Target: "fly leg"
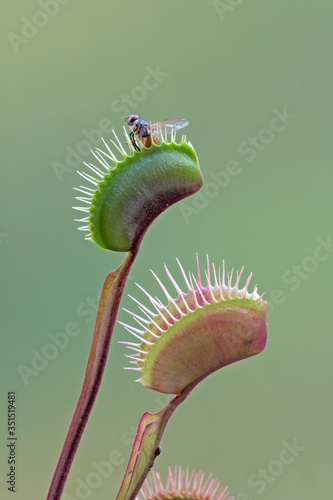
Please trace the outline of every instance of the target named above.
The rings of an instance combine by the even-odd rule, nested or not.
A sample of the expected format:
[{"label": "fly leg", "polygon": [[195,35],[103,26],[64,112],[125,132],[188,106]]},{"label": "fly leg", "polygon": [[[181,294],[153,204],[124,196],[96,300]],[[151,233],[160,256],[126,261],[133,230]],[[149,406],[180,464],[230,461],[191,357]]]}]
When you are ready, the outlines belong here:
[{"label": "fly leg", "polygon": [[130,138],[133,146],[136,151],[141,151],[141,150],[137,144],[136,141],[134,132],[131,132],[130,134]]}]

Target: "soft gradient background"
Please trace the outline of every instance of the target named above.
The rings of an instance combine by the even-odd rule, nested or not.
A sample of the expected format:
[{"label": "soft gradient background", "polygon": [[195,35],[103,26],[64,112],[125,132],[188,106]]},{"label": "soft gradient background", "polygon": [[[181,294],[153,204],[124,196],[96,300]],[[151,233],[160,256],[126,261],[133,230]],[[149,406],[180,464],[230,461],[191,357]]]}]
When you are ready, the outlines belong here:
[{"label": "soft gradient background", "polygon": [[[84,131],[97,129],[107,117],[120,135],[126,110],[118,102],[132,94],[128,112],[139,113],[149,121],[184,115],[191,122],[186,132],[197,151],[206,184],[201,194],[171,208],[156,221],[147,234],[126,291],[142,299],[134,281],[160,296],[149,267],[164,277],[163,262],[179,277],[175,257],[179,257],[185,268],[194,271],[196,251],[204,264],[206,251],[214,262],[254,272],[253,282],[270,302],[269,343],[263,354],[215,373],[201,384],[173,417],[164,436],[156,468],[165,478],[168,465],[178,464],[215,473],[239,500],[331,499],[333,490],[332,415],[332,289],[333,251],[320,250],[321,261],[313,257],[319,241],[332,238],[332,5],[327,1],[289,0],[225,1],[225,13],[211,1],[191,0],[160,2],[67,0],[47,8],[52,14],[41,16],[41,1],[21,0],[1,5],[2,143],[0,250],[1,260],[1,381],[0,498],[13,498],[6,488],[6,391],[17,391],[18,441],[17,500],[44,499],[82,382],[93,326],[93,307],[106,274],[118,266],[124,254],[111,254],[85,241],[76,229],[73,187],[83,183],[76,172],[84,160],[92,162],[92,155],[85,151],[60,174],[55,162],[66,166],[66,148],[77,149],[86,138]],[[135,374],[123,370],[125,347],[116,343],[131,336],[118,324],[99,397],[78,452],[63,499],[115,499],[129,455],[130,436],[143,412],[158,410],[167,398],[135,384]],[[17,370],[20,365],[31,368],[33,348],[40,353],[50,341],[49,334],[61,332],[70,321],[77,324],[81,332],[41,370],[24,381]],[[79,484],[91,482],[96,464],[110,460],[110,454],[118,451],[118,462],[111,475],[89,490],[76,489]],[[277,462],[285,442],[294,443],[304,448],[291,464],[281,466]],[[230,160],[238,161],[240,172],[220,188],[210,175],[225,171]],[[296,116],[271,136],[267,131],[275,109],[283,111]],[[155,89],[140,91],[150,66],[165,73]],[[278,471],[275,478],[263,489],[248,482],[257,480],[258,469]],[[245,151],[249,136],[267,139],[252,159]],[[123,306],[134,310],[131,300],[124,295]],[[46,25],[34,30],[25,19]],[[183,209],[197,211],[186,218]],[[128,315],[122,311],[119,319],[129,321]]]}]

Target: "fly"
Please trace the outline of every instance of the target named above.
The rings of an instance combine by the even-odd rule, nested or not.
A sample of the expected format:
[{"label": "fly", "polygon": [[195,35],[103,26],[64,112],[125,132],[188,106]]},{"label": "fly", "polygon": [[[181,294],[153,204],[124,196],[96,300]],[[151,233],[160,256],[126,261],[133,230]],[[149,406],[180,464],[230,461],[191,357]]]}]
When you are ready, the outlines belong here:
[{"label": "fly", "polygon": [[129,115],[125,120],[127,124],[131,129],[130,138],[133,146],[136,151],[141,151],[137,143],[138,139],[146,148],[149,148],[153,142],[158,145],[160,144],[159,134],[160,136],[160,130],[164,128],[168,131],[178,130],[188,125],[189,124],[188,120],[181,118],[173,118],[152,123],[140,119],[138,115]]}]

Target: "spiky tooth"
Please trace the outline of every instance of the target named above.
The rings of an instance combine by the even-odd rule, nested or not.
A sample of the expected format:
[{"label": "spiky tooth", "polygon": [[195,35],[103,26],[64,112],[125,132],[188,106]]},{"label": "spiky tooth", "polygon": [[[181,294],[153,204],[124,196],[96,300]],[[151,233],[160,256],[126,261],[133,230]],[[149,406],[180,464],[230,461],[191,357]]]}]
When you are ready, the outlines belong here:
[{"label": "spiky tooth", "polygon": [[[159,284],[169,302],[173,304],[173,306],[177,309],[181,316],[183,314],[181,310],[176,302],[171,296],[161,281],[157,276],[152,270],[150,270],[153,275]],[[173,319],[175,320],[174,316]]]},{"label": "spiky tooth", "polygon": [[89,213],[89,208],[85,207],[73,207],[75,206],[71,207],[76,210],[84,212]]}]

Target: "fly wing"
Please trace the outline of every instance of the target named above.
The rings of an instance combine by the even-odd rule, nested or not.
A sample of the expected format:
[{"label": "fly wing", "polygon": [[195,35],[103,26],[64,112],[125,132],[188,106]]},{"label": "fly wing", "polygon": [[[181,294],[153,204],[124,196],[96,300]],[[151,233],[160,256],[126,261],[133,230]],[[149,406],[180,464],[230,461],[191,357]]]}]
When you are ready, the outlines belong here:
[{"label": "fly wing", "polygon": [[159,131],[164,129],[164,128],[168,131],[174,130],[178,130],[188,125],[189,121],[184,118],[172,118],[152,123],[147,127],[147,128],[154,132],[155,134],[159,134]]}]

